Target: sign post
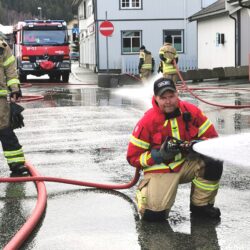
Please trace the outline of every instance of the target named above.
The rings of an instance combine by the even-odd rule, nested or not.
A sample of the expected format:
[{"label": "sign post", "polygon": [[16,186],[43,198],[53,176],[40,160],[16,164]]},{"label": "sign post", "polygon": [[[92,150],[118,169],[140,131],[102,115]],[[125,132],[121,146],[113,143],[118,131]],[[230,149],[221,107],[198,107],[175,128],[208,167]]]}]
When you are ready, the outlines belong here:
[{"label": "sign post", "polygon": [[111,22],[106,20],[107,21],[103,21],[100,25],[100,29],[99,27],[100,33],[104,36],[106,36],[106,46],[107,62],[107,73],[109,70],[109,64],[108,47],[108,37],[112,35],[114,31],[114,27],[112,23]]}]

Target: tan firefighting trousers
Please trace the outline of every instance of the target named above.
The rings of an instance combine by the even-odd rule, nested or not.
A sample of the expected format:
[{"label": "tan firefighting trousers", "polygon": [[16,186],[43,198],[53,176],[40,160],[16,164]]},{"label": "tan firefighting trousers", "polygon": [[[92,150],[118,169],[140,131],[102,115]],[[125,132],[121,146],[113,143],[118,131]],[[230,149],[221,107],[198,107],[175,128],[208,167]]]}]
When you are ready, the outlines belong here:
[{"label": "tan firefighting trousers", "polygon": [[[209,181],[202,178],[204,175],[204,169],[205,165],[202,160],[198,159],[199,160],[187,160],[182,167],[179,173],[150,173],[145,175],[143,180],[140,183],[137,189],[136,194],[136,200],[138,208],[139,213],[143,215],[146,209],[153,211],[163,211],[165,210],[167,214],[171,208],[174,203],[179,183],[180,184],[192,182],[190,202],[194,205],[199,206],[210,204],[214,204],[215,199],[218,189],[218,181]],[[200,183],[200,186],[193,184],[195,183]],[[207,187],[209,188],[202,188]]]},{"label": "tan firefighting trousers", "polygon": [[151,69],[141,69],[140,72],[140,76],[142,81],[144,81],[150,78],[152,74]]},{"label": "tan firefighting trousers", "polygon": [[178,79],[177,74],[169,74],[163,73],[163,77],[169,79],[174,80],[172,81],[176,84]]},{"label": "tan firefighting trousers", "polygon": [[0,129],[1,129],[5,128],[9,126],[10,114],[10,109],[8,101],[7,103],[7,98],[5,97],[0,97]]}]

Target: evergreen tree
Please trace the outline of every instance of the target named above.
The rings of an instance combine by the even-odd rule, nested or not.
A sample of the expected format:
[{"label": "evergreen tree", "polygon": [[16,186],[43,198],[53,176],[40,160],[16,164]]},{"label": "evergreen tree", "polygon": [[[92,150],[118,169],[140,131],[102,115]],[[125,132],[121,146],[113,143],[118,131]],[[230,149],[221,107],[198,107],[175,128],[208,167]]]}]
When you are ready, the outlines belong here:
[{"label": "evergreen tree", "polygon": [[73,12],[72,5],[73,0],[0,0],[0,23],[4,25],[12,25],[18,22],[18,21],[22,21],[26,19],[32,19],[39,18],[39,12],[38,7],[42,7],[42,15],[43,19],[62,19],[68,21],[72,19],[76,13]]}]

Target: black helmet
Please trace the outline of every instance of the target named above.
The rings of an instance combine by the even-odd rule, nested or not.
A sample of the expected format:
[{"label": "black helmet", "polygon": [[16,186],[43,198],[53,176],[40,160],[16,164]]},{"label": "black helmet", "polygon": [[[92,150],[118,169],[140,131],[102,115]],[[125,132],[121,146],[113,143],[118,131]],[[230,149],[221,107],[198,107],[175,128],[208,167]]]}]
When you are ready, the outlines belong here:
[{"label": "black helmet", "polygon": [[165,39],[165,42],[168,43],[172,43],[172,37],[171,36],[167,36]]}]

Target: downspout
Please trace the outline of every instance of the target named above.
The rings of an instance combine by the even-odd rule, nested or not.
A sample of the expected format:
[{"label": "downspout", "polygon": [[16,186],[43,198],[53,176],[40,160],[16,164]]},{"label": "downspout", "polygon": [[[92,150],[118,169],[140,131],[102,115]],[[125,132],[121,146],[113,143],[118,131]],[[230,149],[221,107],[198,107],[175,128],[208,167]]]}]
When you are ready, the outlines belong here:
[{"label": "downspout", "polygon": [[241,64],[241,12],[239,11],[237,11],[237,23],[238,39],[238,66],[242,65]]},{"label": "downspout", "polygon": [[99,37],[98,26],[97,5],[97,1],[99,0],[93,0],[94,17],[95,29],[95,53],[96,51],[95,55],[96,61],[95,73],[98,73],[99,71]]},{"label": "downspout", "polygon": [[237,65],[237,45],[236,47],[237,43],[236,45],[237,39],[236,40],[237,30],[237,19],[236,18],[231,15],[233,14],[229,14],[229,17],[234,20],[234,25],[235,23],[234,27],[235,25],[235,68]]}]

